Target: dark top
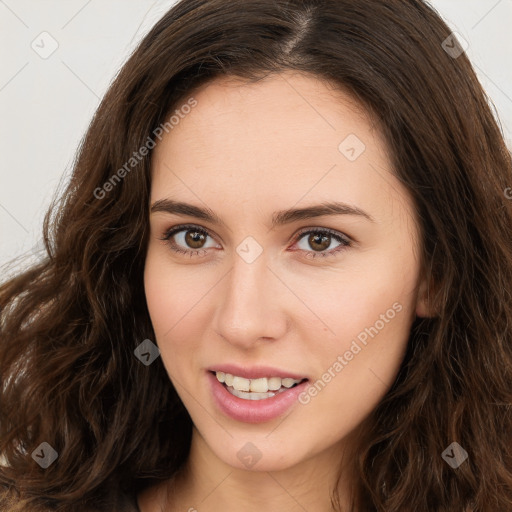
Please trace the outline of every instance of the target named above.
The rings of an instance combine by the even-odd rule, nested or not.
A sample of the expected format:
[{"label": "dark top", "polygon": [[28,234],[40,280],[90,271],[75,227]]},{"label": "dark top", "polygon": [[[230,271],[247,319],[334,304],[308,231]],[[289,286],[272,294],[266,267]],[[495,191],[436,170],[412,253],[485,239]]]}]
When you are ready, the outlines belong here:
[{"label": "dark top", "polygon": [[100,512],[140,512],[137,502],[137,498],[135,493],[124,493],[118,488],[112,490],[106,502],[104,502]]},{"label": "dark top", "polygon": [[135,494],[121,494],[120,500],[121,504],[121,507],[125,507],[119,509],[123,511],[124,512],[140,512],[140,510],[137,503],[137,498]]}]

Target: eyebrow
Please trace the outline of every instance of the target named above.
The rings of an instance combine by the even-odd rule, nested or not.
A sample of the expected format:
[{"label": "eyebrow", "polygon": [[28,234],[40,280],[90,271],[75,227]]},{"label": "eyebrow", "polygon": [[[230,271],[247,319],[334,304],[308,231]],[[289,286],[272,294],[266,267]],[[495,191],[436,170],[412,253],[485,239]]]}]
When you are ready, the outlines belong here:
[{"label": "eyebrow", "polygon": [[[274,212],[271,225],[273,230],[277,226],[289,224],[298,221],[322,216],[335,215],[350,215],[363,217],[372,222],[376,222],[370,214],[354,206],[339,202],[324,202],[324,203],[301,208],[294,208],[286,210],[282,210]],[[162,212],[190,216],[209,222],[215,225],[226,226],[222,219],[209,208],[204,208],[183,202],[176,201],[169,199],[161,199],[154,202],[151,207],[151,213]]]}]

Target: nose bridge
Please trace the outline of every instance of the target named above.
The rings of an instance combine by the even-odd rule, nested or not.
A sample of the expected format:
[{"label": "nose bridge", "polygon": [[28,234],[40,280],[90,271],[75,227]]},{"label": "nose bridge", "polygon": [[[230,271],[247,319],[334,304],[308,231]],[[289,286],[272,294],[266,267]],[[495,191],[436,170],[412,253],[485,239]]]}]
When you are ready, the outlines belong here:
[{"label": "nose bridge", "polygon": [[233,254],[233,264],[222,290],[222,297],[216,312],[217,321],[216,330],[224,338],[231,343],[247,347],[261,338],[276,338],[282,335],[286,326],[286,321],[282,310],[273,298],[277,296],[275,288],[279,282],[268,267],[268,259],[265,252],[256,245],[255,241],[245,239],[237,248],[237,254]]}]

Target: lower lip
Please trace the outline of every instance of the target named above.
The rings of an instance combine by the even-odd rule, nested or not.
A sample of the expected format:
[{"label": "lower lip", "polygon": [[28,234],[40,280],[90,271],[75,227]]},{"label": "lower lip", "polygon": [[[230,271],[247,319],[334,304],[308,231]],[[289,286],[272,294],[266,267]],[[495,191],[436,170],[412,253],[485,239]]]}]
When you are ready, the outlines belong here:
[{"label": "lower lip", "polygon": [[294,403],[298,402],[298,397],[304,390],[308,384],[307,380],[288,390],[279,393],[270,398],[259,400],[246,400],[232,395],[217,379],[215,374],[207,372],[211,391],[215,401],[220,410],[228,416],[238,421],[249,423],[259,423],[269,421],[278,417],[285,413]]}]

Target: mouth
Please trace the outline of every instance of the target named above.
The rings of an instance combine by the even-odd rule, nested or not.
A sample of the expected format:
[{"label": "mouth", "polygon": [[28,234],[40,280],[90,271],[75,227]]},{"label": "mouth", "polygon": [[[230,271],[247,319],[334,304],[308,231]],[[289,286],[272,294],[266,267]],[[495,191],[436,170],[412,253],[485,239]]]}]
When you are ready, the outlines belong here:
[{"label": "mouth", "polygon": [[243,400],[251,400],[255,401],[266,400],[282,393],[284,393],[307,381],[307,378],[297,379],[289,377],[272,376],[266,377],[261,377],[252,379],[243,377],[220,371],[211,370],[210,373],[215,376],[216,380],[232,395]]}]

